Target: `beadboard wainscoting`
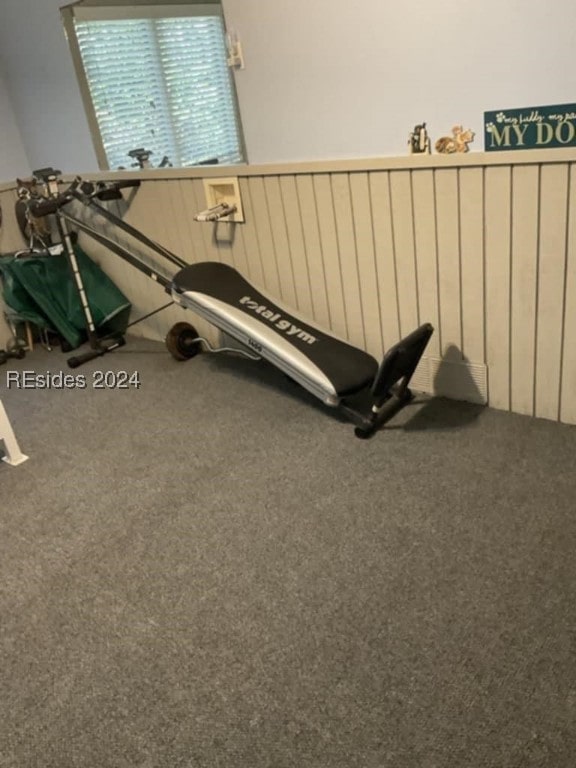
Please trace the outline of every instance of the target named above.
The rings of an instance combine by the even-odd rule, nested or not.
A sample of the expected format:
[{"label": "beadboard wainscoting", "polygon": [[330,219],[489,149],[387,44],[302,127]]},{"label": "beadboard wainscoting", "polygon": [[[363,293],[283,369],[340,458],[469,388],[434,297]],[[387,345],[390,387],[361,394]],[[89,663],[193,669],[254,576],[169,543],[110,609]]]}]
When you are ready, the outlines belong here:
[{"label": "beadboard wainscoting", "polygon": [[[421,156],[283,165],[143,171],[139,190],[126,192],[124,203],[109,203],[124,219],[187,261],[217,260],[233,265],[250,280],[321,325],[380,358],[386,349],[421,323],[431,322],[436,330],[414,380],[415,389],[488,404],[492,407],[576,424],[576,154],[568,149],[531,151]],[[84,247],[133,302],[133,317],[141,316],[169,300],[162,288],[95,242],[81,236]],[[219,176],[238,176],[245,224],[195,222],[193,215],[206,208],[203,178]],[[135,327],[135,332],[161,340],[174,322],[187,319],[214,342],[219,335],[190,313],[175,305]],[[0,241],[3,254],[22,245],[12,214],[16,190],[4,184],[0,196],[5,218]],[[105,223],[101,230],[124,244],[131,241]],[[102,172],[90,179],[111,178]],[[126,171],[113,177],[130,178]]]},{"label": "beadboard wainscoting", "polygon": [[[0,184],[0,209],[1,213],[0,238],[0,255],[11,253],[18,249],[23,247],[24,243],[19,231],[14,213],[15,204],[17,200],[16,190],[14,186],[9,184]],[[5,319],[5,307],[0,289],[0,349],[5,349],[7,341],[11,338],[11,333]]]}]

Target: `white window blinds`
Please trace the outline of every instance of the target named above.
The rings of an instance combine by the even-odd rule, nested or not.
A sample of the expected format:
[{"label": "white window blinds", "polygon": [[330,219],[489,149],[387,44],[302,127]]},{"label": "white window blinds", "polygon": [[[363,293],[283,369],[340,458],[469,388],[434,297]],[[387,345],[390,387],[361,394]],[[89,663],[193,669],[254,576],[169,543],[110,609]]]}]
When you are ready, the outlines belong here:
[{"label": "white window blinds", "polygon": [[128,154],[132,149],[143,148],[152,151],[151,165],[158,166],[166,156],[173,166],[189,166],[207,162],[232,163],[242,162],[235,98],[227,65],[223,23],[220,15],[182,16],[170,18],[128,18],[101,20],[75,20],[74,25],[78,45],[102,144],[110,168],[129,167],[132,162]]}]

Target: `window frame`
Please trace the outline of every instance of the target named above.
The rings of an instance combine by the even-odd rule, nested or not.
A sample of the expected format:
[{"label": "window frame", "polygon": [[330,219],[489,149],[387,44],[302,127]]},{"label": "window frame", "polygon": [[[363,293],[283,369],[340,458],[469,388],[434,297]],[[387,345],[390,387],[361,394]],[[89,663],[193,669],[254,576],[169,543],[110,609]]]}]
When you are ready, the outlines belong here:
[{"label": "window frame", "polygon": [[[220,18],[226,35],[226,24],[222,6],[220,0],[171,0],[163,5],[161,0],[78,0],[59,9],[65,34],[68,43],[84,109],[99,169],[103,171],[115,170],[110,168],[96,115],[75,29],[74,21],[135,19],[136,18],[169,18],[212,15]],[[237,133],[239,150],[242,160],[232,166],[221,167],[237,167],[248,163],[235,80],[231,66],[226,64],[230,83]]]}]

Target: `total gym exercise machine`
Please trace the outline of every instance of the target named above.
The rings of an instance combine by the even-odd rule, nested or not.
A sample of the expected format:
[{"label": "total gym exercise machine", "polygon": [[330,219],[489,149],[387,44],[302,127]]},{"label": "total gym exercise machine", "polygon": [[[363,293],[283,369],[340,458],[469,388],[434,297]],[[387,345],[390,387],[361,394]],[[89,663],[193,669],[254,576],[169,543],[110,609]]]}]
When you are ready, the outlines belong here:
[{"label": "total gym exercise machine", "polygon": [[[266,360],[331,408],[337,409],[356,425],[356,437],[368,438],[413,398],[409,383],[433,332],[433,327],[426,322],[390,348],[380,364],[369,354],[340,339],[297,314],[254,286],[234,268],[219,262],[187,263],[101,205],[101,201],[122,199],[122,188],[139,186],[138,180],[109,183],[84,181],[78,177],[62,192],[54,191],[47,198],[30,202],[30,211],[36,218],[53,213],[79,289],[82,293],[82,276],[74,263],[74,254],[69,233],[71,226],[92,238],[164,287],[175,303],[194,312],[242,345],[241,349],[213,349],[190,323],[177,323],[169,332],[166,340],[167,348],[176,360],[186,360],[205,350],[211,352],[232,351],[257,360]],[[178,269],[171,278],[145,261],[133,250],[129,250],[68,211],[68,204],[76,200]],[[67,361],[72,368],[119,347],[125,340],[100,340],[90,325],[89,306],[86,300],[86,319],[91,350]],[[368,400],[360,407],[355,403],[361,399]]]}]

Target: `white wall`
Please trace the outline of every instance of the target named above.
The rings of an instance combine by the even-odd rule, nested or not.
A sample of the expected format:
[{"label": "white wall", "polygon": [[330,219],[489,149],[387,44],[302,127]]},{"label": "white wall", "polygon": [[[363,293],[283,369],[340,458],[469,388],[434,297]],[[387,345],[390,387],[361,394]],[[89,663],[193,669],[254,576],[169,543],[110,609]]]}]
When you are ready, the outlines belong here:
[{"label": "white wall", "polygon": [[250,162],[262,162],[380,156],[405,154],[409,131],[416,123],[427,121],[433,139],[445,134],[458,122],[479,132],[472,149],[483,150],[483,111],[492,109],[575,102],[573,53],[576,40],[576,5],[570,0],[547,3],[537,0],[441,0],[405,3],[388,0],[291,0],[283,3],[266,0],[223,0],[228,26],[237,30],[245,48],[246,70],[238,72],[236,78]]},{"label": "white wall", "polygon": [[[461,122],[479,132],[473,150],[483,150],[482,120],[485,109],[575,102],[573,53],[576,42],[576,5],[570,0],[545,3],[540,0],[487,0],[480,4],[472,0],[401,3],[388,0],[276,0],[223,0],[228,27],[237,30],[243,43],[247,69],[235,73],[249,161],[254,163],[382,156],[405,154],[408,135],[415,123],[427,121],[433,139],[449,131],[452,125]],[[4,57],[5,77],[31,167],[53,165],[66,172],[87,172],[97,166],[58,10],[63,0],[1,0],[0,49]]]},{"label": "white wall", "polygon": [[[19,129],[31,169],[52,166],[64,172],[77,172],[98,169],[69,50],[60,19],[59,7],[65,3],[60,0],[0,0],[0,50],[2,54],[6,84],[10,93]],[[7,179],[0,176],[0,182]]]},{"label": "white wall", "polygon": [[4,81],[2,69],[0,64],[0,180],[13,180],[19,175],[27,175],[29,171],[28,162],[22,140],[19,132],[10,97]]}]

